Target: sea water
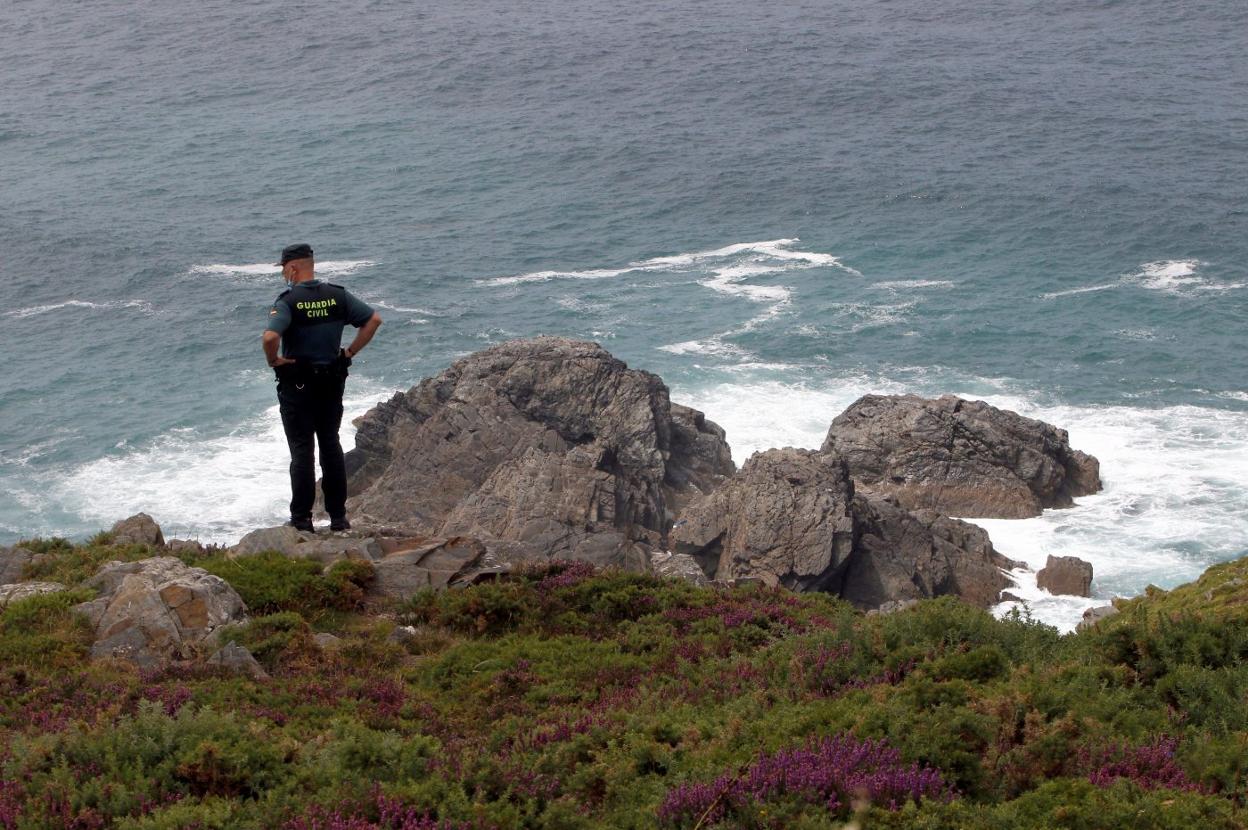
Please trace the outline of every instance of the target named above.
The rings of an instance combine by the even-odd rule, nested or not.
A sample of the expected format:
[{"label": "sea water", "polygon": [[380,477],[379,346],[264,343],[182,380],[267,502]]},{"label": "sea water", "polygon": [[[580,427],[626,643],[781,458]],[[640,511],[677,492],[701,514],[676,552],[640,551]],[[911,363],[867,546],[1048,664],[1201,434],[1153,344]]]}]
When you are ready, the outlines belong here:
[{"label": "sea water", "polygon": [[[273,261],[283,245],[306,240],[317,250],[319,272],[371,302],[387,322],[354,366],[346,403],[350,417],[489,343],[546,332],[590,339],[666,380],[676,401],[696,406],[725,428],[737,462],[768,446],[819,446],[832,418],[863,393],[961,394],[1053,422],[1101,462],[1105,491],[1032,520],[980,522],[1003,553],[1038,568],[1049,554],[1081,556],[1095,565],[1094,602],[1189,580],[1210,564],[1248,554],[1248,7],[1235,3],[899,0],[843,2],[431,3],[367,0],[195,4],[18,0],[0,6],[0,420],[0,543],[47,533],[81,537],[139,509],[153,513],[169,534],[222,543],[285,517],[287,455],[258,338],[281,281]],[[1023,571],[1018,589],[1036,616],[1069,629],[1089,600],[1050,597]]]}]

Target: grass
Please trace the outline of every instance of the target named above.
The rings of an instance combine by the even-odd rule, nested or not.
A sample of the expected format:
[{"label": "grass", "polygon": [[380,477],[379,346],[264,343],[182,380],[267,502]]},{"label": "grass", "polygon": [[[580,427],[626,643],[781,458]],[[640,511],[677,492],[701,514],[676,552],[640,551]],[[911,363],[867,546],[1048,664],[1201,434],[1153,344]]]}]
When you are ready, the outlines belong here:
[{"label": "grass", "polygon": [[[940,828],[1230,828],[1248,825],[1248,607],[1238,599],[1245,562],[1217,567],[1191,586],[1125,603],[1120,614],[1089,631],[1067,636],[1022,617],[1000,620],[949,598],[888,616],[865,617],[834,598],[749,587],[705,588],[561,562],[520,572],[508,580],[452,591],[422,593],[382,616],[358,603],[370,573],[358,565],[321,566],[270,554],[231,560],[208,553],[195,561],[234,584],[253,609],[253,620],[225,635],[249,648],[274,677],[262,683],[187,664],[144,676],[123,665],[86,659],[89,634],[70,609],[83,593],[45,595],[12,604],[0,617],[0,827],[281,828],[300,830],[439,827],[624,828]],[[83,546],[47,542],[44,568],[72,580],[109,552],[98,540]],[[343,642],[323,651],[312,638],[316,630],[332,630]],[[399,623],[417,630],[403,641],[390,635]]]}]

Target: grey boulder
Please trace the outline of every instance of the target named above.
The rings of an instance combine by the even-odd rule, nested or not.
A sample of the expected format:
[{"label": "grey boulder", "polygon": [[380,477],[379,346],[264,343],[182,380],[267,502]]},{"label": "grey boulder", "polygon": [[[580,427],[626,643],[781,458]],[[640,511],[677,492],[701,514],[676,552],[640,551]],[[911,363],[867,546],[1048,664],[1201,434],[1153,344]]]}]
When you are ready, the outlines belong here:
[{"label": "grey boulder", "polygon": [[784,448],[753,454],[734,477],[710,494],[691,501],[668,535],[673,551],[691,556],[718,580],[725,581],[747,577],[797,590],[835,590],[854,546],[853,486],[843,463],[835,456],[810,450]]},{"label": "grey boulder", "polygon": [[108,562],[85,584],[101,591],[96,599],[74,607],[90,620],[95,629],[95,641],[90,653],[95,657],[115,657],[131,661],[142,667],[154,666],[168,659],[192,657],[199,644],[224,625],[246,621],[246,608],[242,599],[228,583],[200,568],[190,567],[174,557],[159,557],[127,563]]},{"label": "grey boulder", "polygon": [[869,395],[859,399],[833,421],[821,449],[841,455],[864,493],[893,496],[906,509],[934,509],[946,514],[965,517],[1023,518],[1039,515],[1043,508],[1072,506],[1074,497],[1095,493],[1101,488],[1098,459],[1070,447],[1066,430],[976,401],[968,401],[949,395],[931,400],[912,395],[888,396]]},{"label": "grey boulder", "polygon": [[115,523],[110,532],[113,544],[141,544],[156,547],[163,547],[165,543],[163,533],[160,527],[150,515],[141,512]]},{"label": "grey boulder", "polygon": [[259,681],[271,679],[269,675],[248,649],[236,643],[229,643],[212,654],[206,661],[207,665],[219,667],[230,673],[248,677]]},{"label": "grey boulder", "polygon": [[6,585],[12,583],[20,582],[23,578],[26,567],[31,563],[33,556],[32,552],[20,546],[0,548],[0,585]]},{"label": "grey boulder", "polygon": [[1090,588],[1093,578],[1093,568],[1091,564],[1077,557],[1056,557],[1051,555],[1047,557],[1046,566],[1037,573],[1037,585],[1052,594],[1062,594],[1086,597],[1090,596]]}]

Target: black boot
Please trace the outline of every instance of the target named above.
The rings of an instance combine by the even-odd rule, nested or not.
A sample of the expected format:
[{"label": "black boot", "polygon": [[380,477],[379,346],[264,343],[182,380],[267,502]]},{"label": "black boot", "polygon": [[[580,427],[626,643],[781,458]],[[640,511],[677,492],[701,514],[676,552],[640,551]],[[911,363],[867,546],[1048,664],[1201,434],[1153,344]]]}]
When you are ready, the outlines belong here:
[{"label": "black boot", "polygon": [[306,518],[294,519],[292,518],[286,525],[291,526],[297,530],[308,533],[315,533],[315,529],[311,518],[304,517]]},{"label": "black boot", "polygon": [[350,529],[351,527],[350,523],[346,517],[344,516],[337,518],[331,518],[330,531],[345,531]]}]

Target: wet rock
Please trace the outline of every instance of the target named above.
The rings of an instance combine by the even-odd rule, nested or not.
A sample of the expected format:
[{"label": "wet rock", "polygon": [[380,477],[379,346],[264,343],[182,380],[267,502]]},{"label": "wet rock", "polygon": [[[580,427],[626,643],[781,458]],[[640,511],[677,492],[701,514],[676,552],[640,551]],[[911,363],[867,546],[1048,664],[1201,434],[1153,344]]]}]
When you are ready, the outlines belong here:
[{"label": "wet rock", "polygon": [[968,517],[1024,518],[1039,515],[1043,508],[1072,506],[1074,498],[1100,491],[1099,463],[1094,457],[1070,448],[1066,430],[976,401],[968,401],[950,395],[931,400],[912,395],[891,396],[869,395],[858,400],[834,420],[821,449],[843,456],[862,493],[893,496],[906,509],[934,509],[949,515]]},{"label": "wet rock", "polygon": [[16,601],[43,594],[60,592],[66,590],[65,586],[59,583],[51,582],[23,582],[0,585],[0,609]]},{"label": "wet rock", "polygon": [[262,681],[270,679],[269,675],[248,649],[236,643],[229,643],[210,656],[207,660],[207,664],[220,667],[234,674],[249,677],[254,680]]},{"label": "wet rock", "polygon": [[1076,557],[1056,557],[1049,555],[1046,561],[1046,566],[1037,573],[1037,585],[1052,594],[1062,594],[1086,597],[1090,595],[1090,588],[1093,578],[1093,568],[1091,564]]},{"label": "wet rock", "polygon": [[162,547],[165,543],[164,537],[160,527],[150,515],[141,512],[125,519],[119,521],[113,525],[110,532],[113,544],[141,544],[156,547]]},{"label": "wet rock", "polygon": [[1020,603],[1026,601],[1020,597],[1013,593],[1008,591],[1003,591],[1000,596],[1000,602],[1013,602]]},{"label": "wet rock", "polygon": [[97,599],[74,607],[90,619],[96,630],[96,639],[91,651],[93,657],[113,656],[131,661],[141,666],[153,666],[171,658],[191,658],[198,645],[221,626],[246,620],[246,608],[241,598],[228,583],[202,569],[191,567],[172,557],[159,557],[130,563],[108,562],[85,584],[101,591]]},{"label": "wet rock", "polygon": [[723,432],[692,409],[671,406],[667,388],[655,374],[630,369],[596,344],[553,336],[507,342],[461,359],[436,376],[378,406],[357,421],[356,447],[348,456],[352,515],[373,524],[400,524],[430,536],[472,535],[509,558],[573,558],[645,571],[648,551],[659,546],[675,509],[687,498],[710,491],[733,470]]}]

